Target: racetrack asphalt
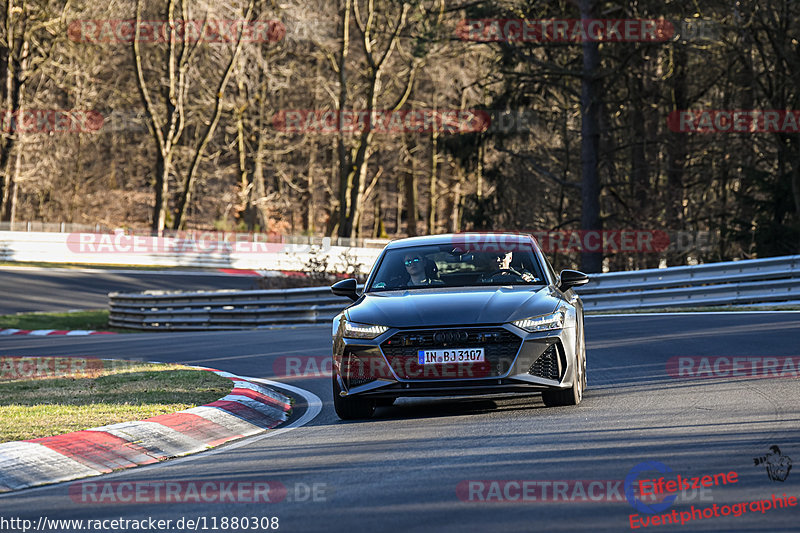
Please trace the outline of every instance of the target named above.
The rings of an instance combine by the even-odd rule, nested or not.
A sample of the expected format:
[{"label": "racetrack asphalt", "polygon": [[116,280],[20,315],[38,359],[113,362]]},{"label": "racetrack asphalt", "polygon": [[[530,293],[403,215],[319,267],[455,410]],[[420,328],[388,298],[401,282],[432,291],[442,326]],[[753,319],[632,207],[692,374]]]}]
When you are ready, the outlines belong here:
[{"label": "racetrack asphalt", "polygon": [[0,301],[0,315],[29,312],[55,312],[79,309],[95,309],[108,308],[108,292],[138,292],[148,290],[181,290],[254,289],[257,277],[209,272],[151,271],[87,269],[48,269],[17,267],[0,267],[0,294],[5,295]]},{"label": "racetrack asphalt", "polygon": [[[800,313],[741,313],[586,317],[589,389],[578,407],[545,408],[538,395],[463,399],[404,399],[392,407],[380,408],[372,420],[344,423],[334,415],[329,376],[277,377],[288,358],[330,356],[330,330],[326,327],[255,331],[145,334],[66,338],[0,338],[0,355],[75,355],[180,362],[217,368],[246,376],[274,379],[311,391],[325,402],[321,413],[305,426],[275,436],[159,464],[93,478],[93,482],[214,481],[243,482],[264,480],[281,483],[289,493],[280,503],[143,503],[119,501],[89,504],[70,497],[68,483],[0,496],[0,518],[55,519],[205,519],[208,526],[224,517],[277,517],[283,531],[630,531],[629,515],[642,513],[629,505],[619,484],[640,462],[658,461],[673,471],[663,475],[649,469],[647,477],[701,476],[736,471],[738,482],[705,490],[686,491],[665,513],[767,499],[773,494],[800,497],[800,472],[795,468],[783,482],[773,481],[753,459],[765,456],[774,445],[797,463],[800,459],[800,417],[798,377],[722,377],[695,380],[669,376],[669,359],[680,356],[775,357],[800,355]],[[760,511],[646,529],[678,531],[797,531],[800,506]],[[594,480],[607,489],[592,493],[600,502],[575,492],[576,484],[588,490]],[[527,482],[536,500],[521,501],[515,480]],[[484,483],[479,491],[460,491],[472,481]],[[493,485],[501,490],[490,494],[491,479],[513,482]],[[478,501],[480,496],[498,498],[506,501]],[[555,486],[570,488],[552,497]],[[550,501],[541,501],[546,486]]]}]

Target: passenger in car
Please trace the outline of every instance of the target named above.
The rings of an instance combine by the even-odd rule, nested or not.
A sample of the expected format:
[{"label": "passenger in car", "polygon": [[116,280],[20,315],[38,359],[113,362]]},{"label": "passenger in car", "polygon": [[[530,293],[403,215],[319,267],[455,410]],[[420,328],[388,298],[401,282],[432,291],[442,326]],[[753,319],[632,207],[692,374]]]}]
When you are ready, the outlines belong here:
[{"label": "passenger in car", "polygon": [[408,253],[403,256],[404,265],[409,278],[406,286],[437,285],[443,285],[442,281],[438,279],[437,271],[438,271],[434,262],[427,259],[416,253]]}]

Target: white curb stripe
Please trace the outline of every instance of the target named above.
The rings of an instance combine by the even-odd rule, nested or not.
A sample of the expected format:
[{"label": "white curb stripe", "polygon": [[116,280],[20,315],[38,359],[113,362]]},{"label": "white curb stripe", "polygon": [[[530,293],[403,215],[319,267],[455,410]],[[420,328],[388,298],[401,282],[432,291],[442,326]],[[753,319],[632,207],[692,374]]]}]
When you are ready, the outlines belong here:
[{"label": "white curb stripe", "polygon": [[181,412],[194,414],[212,422],[216,423],[228,429],[233,434],[237,434],[245,436],[249,436],[263,431],[262,428],[238,417],[220,408],[212,407],[199,406]]},{"label": "white curb stripe", "polygon": [[258,393],[271,398],[282,404],[288,404],[287,400],[285,396],[273,390],[249,381],[234,381],[234,388],[239,388],[251,390]]},{"label": "white curb stripe", "polygon": [[166,426],[155,422],[139,421],[130,421],[91,429],[91,431],[103,431],[144,448],[151,456],[159,458],[180,456],[205,450],[209,448],[206,444]]},{"label": "white curb stripe", "polygon": [[287,413],[272,406],[263,403],[257,400],[241,395],[231,394],[221,399],[221,401],[231,401],[243,404],[253,409],[274,421],[285,421],[288,417]]},{"label": "white curb stripe", "polygon": [[223,377],[232,378],[236,378],[236,380],[241,380],[241,377],[237,375],[228,372],[216,370],[211,370],[215,373]]},{"label": "white curb stripe", "polygon": [[37,443],[23,442],[10,442],[0,444],[0,484],[11,490],[69,480],[78,476],[83,477],[101,475],[100,471],[88,467],[70,458]]},{"label": "white curb stripe", "polygon": [[51,330],[31,330],[33,331],[9,328],[7,329],[0,329],[0,336],[12,335],[25,336],[49,336],[53,335],[62,336],[82,336],[93,335],[103,333],[110,333],[115,334],[115,332],[100,332],[93,330],[74,330],[66,331],[49,329]]}]

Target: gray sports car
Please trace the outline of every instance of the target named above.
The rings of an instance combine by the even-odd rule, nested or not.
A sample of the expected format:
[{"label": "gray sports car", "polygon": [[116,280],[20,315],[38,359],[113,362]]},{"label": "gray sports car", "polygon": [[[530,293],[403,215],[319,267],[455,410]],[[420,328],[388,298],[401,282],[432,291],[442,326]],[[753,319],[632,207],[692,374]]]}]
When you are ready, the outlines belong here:
[{"label": "gray sports car", "polygon": [[333,319],[333,393],[335,409],[341,419],[369,418],[377,406],[390,405],[397,397],[474,395],[516,392],[540,392],[546,406],[577,405],[586,386],[586,363],[582,303],[572,287],[588,283],[588,276],[578,271],[564,270],[557,276],[531,235],[487,233],[473,234],[468,233],[409,238],[388,243],[374,265],[360,295],[354,278],[333,284],[332,293],[353,299],[354,303]]}]

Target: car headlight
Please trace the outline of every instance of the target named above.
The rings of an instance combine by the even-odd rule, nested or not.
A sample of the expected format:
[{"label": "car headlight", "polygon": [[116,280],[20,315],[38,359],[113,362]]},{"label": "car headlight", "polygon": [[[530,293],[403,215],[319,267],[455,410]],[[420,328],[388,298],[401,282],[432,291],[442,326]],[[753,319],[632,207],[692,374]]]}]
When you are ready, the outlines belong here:
[{"label": "car headlight", "polygon": [[564,325],[566,311],[560,310],[548,315],[529,318],[512,322],[516,326],[529,332],[534,332],[563,329]]},{"label": "car headlight", "polygon": [[343,319],[344,325],[344,337],[358,339],[373,339],[390,329],[386,326],[362,324],[347,321]]}]

